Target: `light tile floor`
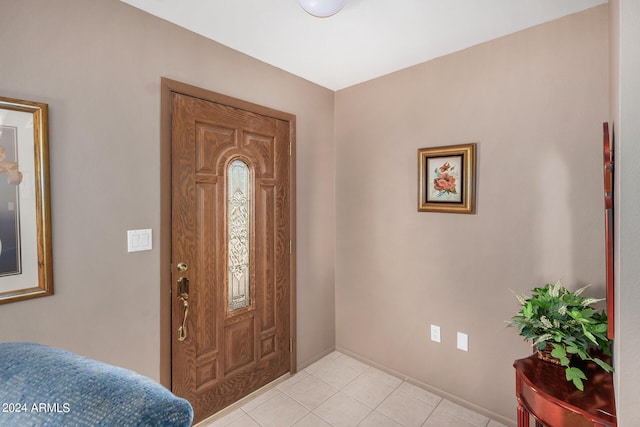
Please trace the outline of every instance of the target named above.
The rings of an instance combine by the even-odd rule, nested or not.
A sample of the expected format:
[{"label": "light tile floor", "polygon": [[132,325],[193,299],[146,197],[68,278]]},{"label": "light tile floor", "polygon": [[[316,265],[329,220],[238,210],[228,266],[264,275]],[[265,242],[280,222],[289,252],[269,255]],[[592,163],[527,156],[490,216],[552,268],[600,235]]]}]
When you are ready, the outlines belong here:
[{"label": "light tile floor", "polygon": [[350,426],[375,427],[505,427],[504,425],[363,363],[339,352],[333,352],[310,366],[223,417],[204,425],[208,427],[284,427],[288,426],[303,427],[345,427]]}]

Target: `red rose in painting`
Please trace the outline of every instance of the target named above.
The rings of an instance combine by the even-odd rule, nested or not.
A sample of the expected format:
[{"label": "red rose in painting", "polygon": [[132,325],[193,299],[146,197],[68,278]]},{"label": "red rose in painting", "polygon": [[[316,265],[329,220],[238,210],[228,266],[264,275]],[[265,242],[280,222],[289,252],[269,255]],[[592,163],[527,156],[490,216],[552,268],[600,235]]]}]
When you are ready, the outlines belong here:
[{"label": "red rose in painting", "polygon": [[433,181],[434,189],[438,191],[443,191],[456,194],[455,186],[456,184],[456,179],[451,174],[444,172],[446,173],[442,173]]}]

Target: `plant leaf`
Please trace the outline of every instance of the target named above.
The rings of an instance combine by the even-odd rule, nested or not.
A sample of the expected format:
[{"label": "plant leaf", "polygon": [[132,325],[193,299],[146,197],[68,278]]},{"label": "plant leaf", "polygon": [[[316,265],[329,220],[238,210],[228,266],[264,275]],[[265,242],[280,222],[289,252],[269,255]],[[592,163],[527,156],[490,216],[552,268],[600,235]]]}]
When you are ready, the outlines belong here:
[{"label": "plant leaf", "polygon": [[577,296],[581,295],[584,291],[585,290],[591,286],[591,284],[589,284],[581,288],[576,291],[572,293],[576,296]]},{"label": "plant leaf", "polygon": [[594,326],[594,331],[600,333],[606,333],[608,328],[606,323],[602,323]]},{"label": "plant leaf", "polygon": [[531,302],[527,302],[526,306],[523,307],[522,312],[525,318],[529,319],[532,317],[533,311],[532,305]]},{"label": "plant leaf", "polygon": [[579,368],[573,367],[568,367],[566,370],[566,377],[567,381],[572,381],[576,388],[580,390],[580,391],[584,391],[584,386],[582,381],[587,379],[585,375]]},{"label": "plant leaf", "polygon": [[570,362],[566,354],[565,348],[561,345],[553,343],[552,344],[554,348],[551,353],[552,356],[560,360],[560,362],[562,366],[568,366]]},{"label": "plant leaf", "polygon": [[566,357],[566,353],[565,349],[561,346],[557,344],[553,344],[554,349],[553,350],[551,353],[552,356],[560,359],[561,358]]},{"label": "plant leaf", "polygon": [[576,344],[571,344],[573,345],[568,345],[566,348],[566,352],[573,354],[575,354],[579,353],[579,349],[574,345]]},{"label": "plant leaf", "polygon": [[595,337],[585,328],[584,323],[582,326],[584,335],[591,341],[595,344],[597,345],[598,343]]},{"label": "plant leaf", "polygon": [[608,372],[614,372],[614,371],[613,367],[608,364],[600,359],[598,358],[591,359],[603,369]]}]

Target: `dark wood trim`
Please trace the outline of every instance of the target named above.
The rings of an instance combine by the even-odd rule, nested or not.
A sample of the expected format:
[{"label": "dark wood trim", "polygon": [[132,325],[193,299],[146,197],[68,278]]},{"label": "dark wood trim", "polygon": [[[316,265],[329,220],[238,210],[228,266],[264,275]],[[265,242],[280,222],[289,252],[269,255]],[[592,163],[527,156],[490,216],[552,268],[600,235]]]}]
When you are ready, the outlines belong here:
[{"label": "dark wood trim", "polygon": [[607,303],[608,339],[614,339],[615,322],[614,283],[614,261],[615,257],[614,248],[614,189],[613,185],[614,179],[614,155],[613,132],[610,133],[608,123],[604,121],[603,128],[604,177],[605,224],[606,282],[606,299]]},{"label": "dark wood trim", "polygon": [[167,87],[170,93],[178,93],[232,107],[289,122],[295,124],[295,120],[296,116],[292,114],[283,112],[264,106],[235,98],[215,92],[166,78],[161,78],[162,85]]},{"label": "dark wood trim", "polygon": [[172,87],[164,77],[161,81],[160,143],[160,281],[160,383],[171,391],[171,379],[171,97]]}]

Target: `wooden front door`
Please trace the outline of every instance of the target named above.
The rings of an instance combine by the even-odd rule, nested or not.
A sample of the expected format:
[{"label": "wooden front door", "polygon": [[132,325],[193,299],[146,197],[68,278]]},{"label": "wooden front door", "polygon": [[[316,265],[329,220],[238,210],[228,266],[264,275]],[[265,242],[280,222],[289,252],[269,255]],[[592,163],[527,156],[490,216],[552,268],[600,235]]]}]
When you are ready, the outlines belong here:
[{"label": "wooden front door", "polygon": [[191,401],[195,412],[195,422],[202,420],[293,369],[292,298],[292,214],[291,208],[292,170],[291,142],[294,117],[276,118],[268,109],[260,107],[266,114],[249,111],[254,105],[246,103],[242,108],[174,92],[171,97],[172,195],[172,392]]}]

